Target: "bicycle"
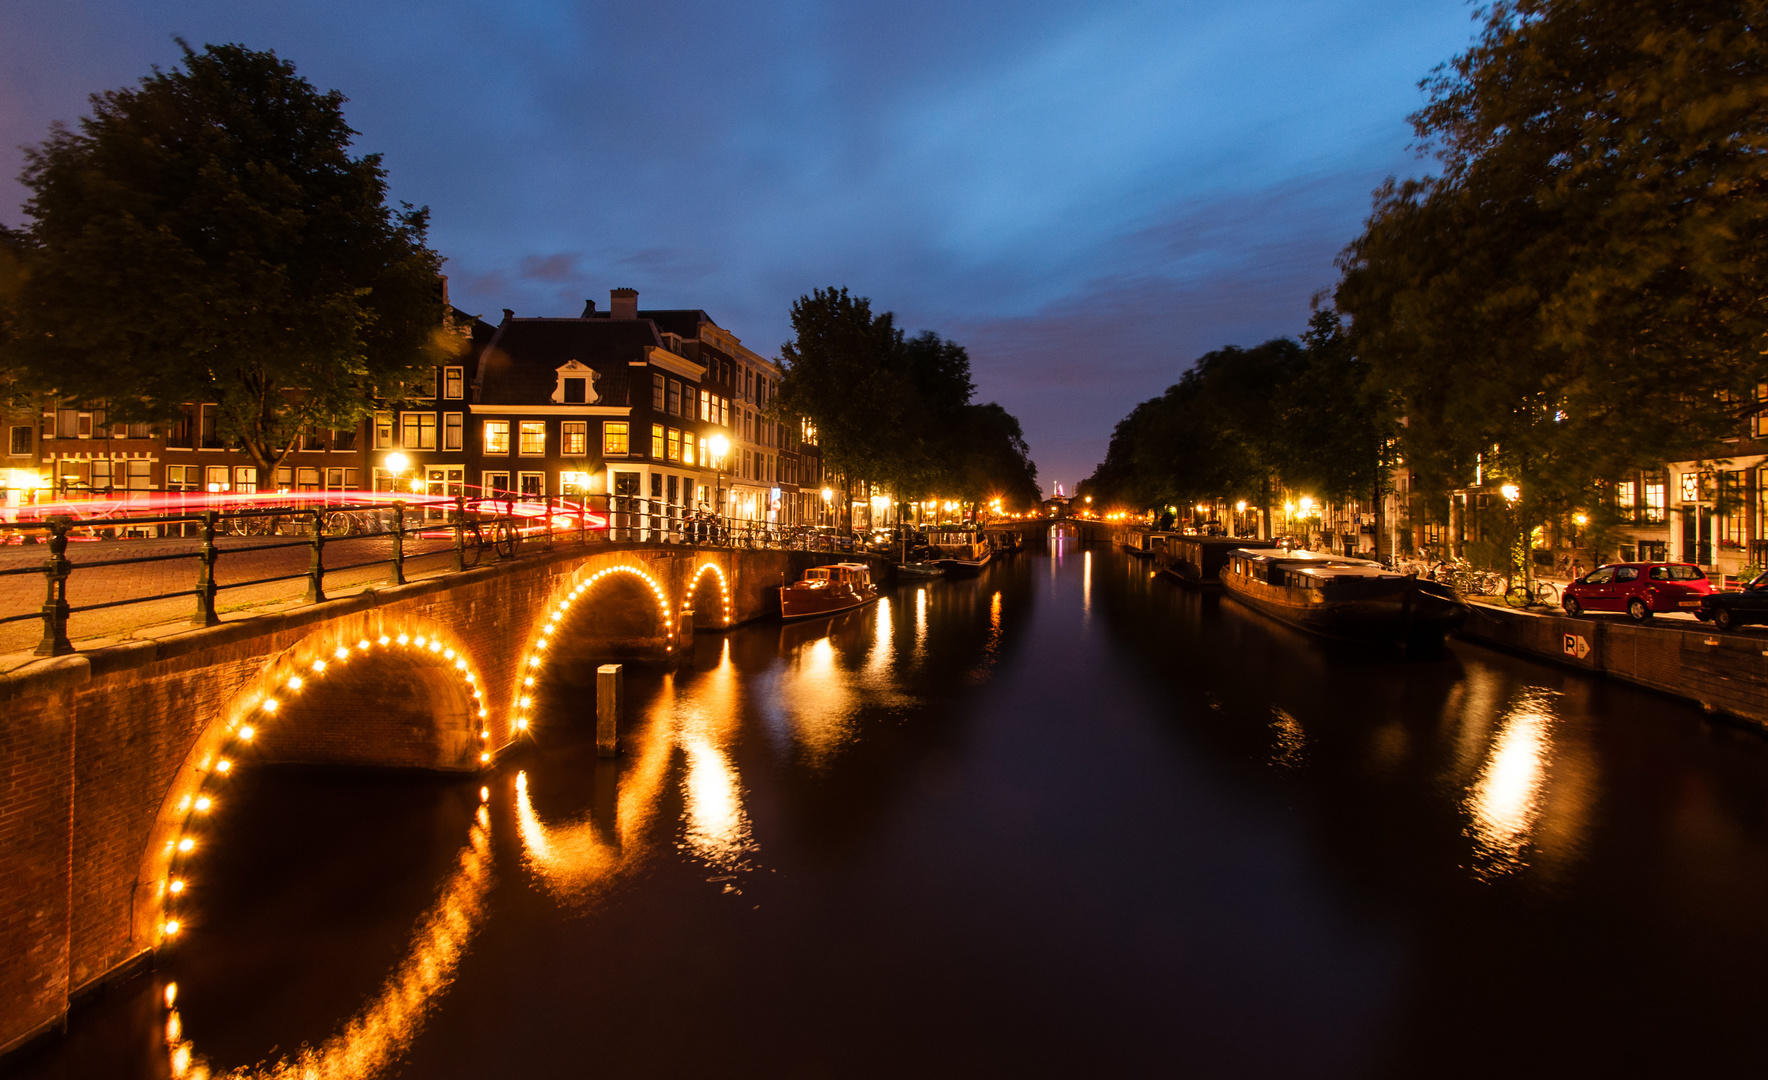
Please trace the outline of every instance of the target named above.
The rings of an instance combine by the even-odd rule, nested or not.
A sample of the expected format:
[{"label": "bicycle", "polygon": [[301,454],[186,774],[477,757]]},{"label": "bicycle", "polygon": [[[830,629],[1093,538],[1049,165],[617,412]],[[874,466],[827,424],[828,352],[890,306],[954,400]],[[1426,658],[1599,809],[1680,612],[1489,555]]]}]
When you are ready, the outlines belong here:
[{"label": "bicycle", "polygon": [[1524,607],[1538,604],[1551,607],[1557,605],[1559,598],[1559,591],[1550,581],[1535,580],[1532,584],[1526,581],[1518,581],[1511,584],[1504,594],[1506,604],[1513,607]]}]

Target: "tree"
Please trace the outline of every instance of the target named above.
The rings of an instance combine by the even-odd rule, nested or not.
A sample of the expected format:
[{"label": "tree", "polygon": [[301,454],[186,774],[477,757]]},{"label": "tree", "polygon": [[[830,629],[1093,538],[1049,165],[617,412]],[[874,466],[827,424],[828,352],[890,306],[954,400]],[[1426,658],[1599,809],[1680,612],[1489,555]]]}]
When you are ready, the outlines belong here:
[{"label": "tree", "polygon": [[44,144],[28,151],[23,181],[30,191],[26,276],[17,298],[13,360],[39,388],[79,401],[104,404],[113,420],[163,422],[179,417],[183,403],[219,403],[219,434],[252,457],[261,488],[306,431],[353,427],[373,408],[373,398],[401,401],[451,348],[439,284],[440,257],[425,245],[428,209],[388,208],[386,175],[378,155],[352,156],[341,93],[318,93],[286,60],[235,45],[207,45],[199,54],[181,41],[182,67],[153,73],[136,87],[96,95],[76,131],[58,126]]},{"label": "tree", "polygon": [[1763,377],[1768,311],[1768,188],[1760,164],[1768,143],[1768,46],[1762,42],[1760,5],[1714,0],[1656,0],[1622,5],[1593,0],[1505,0],[1489,7],[1476,45],[1423,82],[1430,99],[1412,119],[1422,148],[1435,154],[1441,173],[1384,186],[1363,235],[1344,252],[1335,298],[1378,390],[1407,421],[1399,439],[1409,466],[1433,493],[1472,482],[1475,471],[1517,480],[1531,511],[1548,515],[1588,502],[1594,483],[1652,463],[1718,454]]}]

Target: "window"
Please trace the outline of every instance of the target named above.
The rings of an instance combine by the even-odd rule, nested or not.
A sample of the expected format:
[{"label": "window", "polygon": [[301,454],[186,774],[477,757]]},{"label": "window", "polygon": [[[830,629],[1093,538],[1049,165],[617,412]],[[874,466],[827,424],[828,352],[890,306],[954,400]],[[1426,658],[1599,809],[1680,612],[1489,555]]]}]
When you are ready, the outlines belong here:
[{"label": "window", "polygon": [[315,491],[320,489],[320,472],[317,468],[307,467],[296,468],[295,487],[298,491]]},{"label": "window", "polygon": [[166,491],[193,491],[200,488],[202,481],[201,466],[170,465],[166,466]]},{"label": "window", "polygon": [[568,456],[584,456],[587,452],[587,422],[561,422],[561,454]]},{"label": "window", "polygon": [[249,466],[239,466],[234,468],[233,485],[233,491],[240,493],[255,493],[257,489],[255,467]]},{"label": "window", "polygon": [[685,465],[694,465],[696,461],[694,436],[692,432],[684,432],[682,438],[682,459]]},{"label": "window", "polygon": [[520,472],[518,476],[520,494],[525,497],[540,498],[545,496],[544,473],[536,472]]},{"label": "window", "polygon": [[562,381],[562,399],[564,404],[584,404],[586,400],[587,379],[566,377]]},{"label": "window", "polygon": [[[1634,581],[1638,576],[1638,569],[1634,567],[1620,567],[1615,570],[1614,581],[1618,583]],[[1655,578],[1662,573],[1663,568],[1654,569],[1653,574]]]},{"label": "window", "polygon": [[623,456],[629,454],[630,424],[624,421],[605,421],[603,425],[604,433],[604,455],[610,456],[615,455]]},{"label": "window", "polygon": [[10,430],[10,455],[15,456],[29,456],[32,451],[32,438],[33,434],[31,426],[12,426]]},{"label": "window", "polygon": [[698,405],[697,416],[700,421],[707,422],[715,418],[708,415],[715,406],[714,400],[711,395],[703,392],[698,394]]},{"label": "window", "polygon": [[509,473],[501,471],[488,471],[483,473],[482,494],[486,497],[493,497],[509,493],[510,489]]},{"label": "window", "polygon": [[666,477],[666,501],[671,504],[678,504],[679,494],[679,478],[673,474]]},{"label": "window", "polygon": [[329,489],[337,490],[345,488],[344,477],[344,468],[327,468],[325,486]]},{"label": "window", "polygon": [[709,455],[707,438],[698,438],[698,454],[700,463],[705,466],[711,466],[713,463]]},{"label": "window", "polygon": [[651,457],[661,460],[664,456],[664,429],[663,425],[653,424],[652,429],[652,444]]},{"label": "window", "polygon": [[666,411],[671,415],[681,415],[681,385],[676,379],[668,379],[667,384],[667,396]]},{"label": "window", "polygon": [[331,432],[330,439],[331,452],[354,452],[357,448],[357,429],[338,429]]},{"label": "window", "polygon": [[699,403],[700,397],[698,389],[692,385],[684,384],[682,389],[683,397],[683,408],[682,415],[689,420],[695,419],[699,410]]},{"label": "window", "polygon": [[[221,449],[223,444],[218,434],[218,418],[219,406],[215,404],[203,404],[200,408],[200,449]],[[391,430],[389,426],[389,446]]]},{"label": "window", "polygon": [[1693,503],[1699,501],[1701,492],[1700,476],[1696,473],[1690,472],[1681,474],[1680,482],[1681,498],[1683,502]]},{"label": "window", "polygon": [[720,412],[719,423],[724,427],[729,428],[731,424],[730,417],[730,400],[727,398],[720,398]]},{"label": "window", "polygon": [[436,413],[415,413],[407,412],[402,415],[401,420],[402,435],[401,444],[403,449],[428,450],[436,450]]},{"label": "window", "polygon": [[93,491],[108,491],[112,489],[112,463],[109,459],[99,458],[93,458],[90,463],[89,484]]},{"label": "window", "polygon": [[464,371],[462,367],[451,366],[444,368],[444,397],[453,400],[462,399],[464,394]]},{"label": "window", "polygon": [[1637,502],[1637,482],[1630,480],[1619,483],[1616,490],[1616,507],[1621,520],[1630,522],[1637,520],[1638,509]]},{"label": "window", "polygon": [[660,412],[664,411],[665,401],[665,377],[660,373],[652,372],[652,407],[654,411]]},{"label": "window", "polygon": [[1643,482],[1644,500],[1644,521],[1649,524],[1663,524],[1667,517],[1667,507],[1665,478],[1662,473],[1646,474]]},{"label": "window", "polygon": [[[374,416],[374,449],[391,449],[393,445],[393,414],[389,412],[376,412]],[[205,406],[205,414],[209,407]],[[205,425],[207,420],[205,415]]]},{"label": "window", "polygon": [[[508,421],[493,420],[485,422],[484,454],[508,454],[510,450],[510,425]],[[505,478],[507,486],[507,474],[503,474]]]},{"label": "window", "polygon": [[420,399],[432,399],[436,398],[437,373],[435,369],[431,368],[416,378],[412,384],[411,396]]},{"label": "window", "polygon": [[522,421],[519,426],[519,453],[526,456],[535,456],[544,455],[546,451],[546,426],[544,421]]},{"label": "window", "polygon": [[123,436],[132,439],[146,439],[152,437],[151,425],[145,423],[129,423]]},{"label": "window", "polygon": [[206,466],[204,470],[204,484],[207,490],[214,492],[225,492],[231,489],[230,469],[225,466]]},{"label": "window", "polygon": [[663,474],[659,473],[652,473],[650,477],[651,493],[651,497],[655,499],[661,499],[663,496]]},{"label": "window", "polygon": [[681,433],[678,429],[670,428],[667,431],[667,459],[673,461],[681,461]]},{"label": "window", "polygon": [[464,449],[464,414],[456,412],[444,413],[443,446],[444,450],[457,451]]}]

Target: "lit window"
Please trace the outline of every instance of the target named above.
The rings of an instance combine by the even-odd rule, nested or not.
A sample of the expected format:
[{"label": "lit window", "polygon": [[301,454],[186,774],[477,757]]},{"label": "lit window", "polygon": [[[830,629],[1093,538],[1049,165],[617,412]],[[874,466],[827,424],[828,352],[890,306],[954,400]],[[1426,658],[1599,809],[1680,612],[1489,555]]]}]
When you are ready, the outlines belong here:
[{"label": "lit window", "polygon": [[520,454],[530,456],[545,454],[545,421],[525,421],[520,423],[519,432]]},{"label": "lit window", "polygon": [[667,459],[674,461],[681,461],[681,433],[678,429],[671,428],[667,430]]},{"label": "lit window", "polygon": [[403,449],[432,450],[436,449],[436,413],[404,413],[401,418],[402,437],[401,444]]},{"label": "lit window", "polygon": [[584,456],[587,452],[587,422],[562,422],[561,427],[561,453],[567,456]]},{"label": "lit window", "polygon": [[692,432],[684,432],[682,439],[682,460],[685,465],[694,465],[696,461],[695,454],[694,436]]},{"label": "lit window", "polygon": [[[494,420],[485,423],[484,450],[485,454],[508,454],[510,450],[510,425],[508,421]],[[507,473],[504,480],[507,487]]]},{"label": "lit window", "polygon": [[[377,412],[374,416],[374,449],[391,449],[393,445],[393,433],[394,429],[393,416],[392,412]],[[205,415],[204,420],[206,428],[209,422],[209,417]],[[205,414],[209,407],[205,406]]]},{"label": "lit window", "polygon": [[604,426],[604,455],[625,455],[629,453],[630,426],[627,421],[605,421]]},{"label": "lit window", "polygon": [[653,424],[652,429],[652,448],[651,457],[659,459],[664,458],[664,429],[663,425]]},{"label": "lit window", "polygon": [[444,396],[449,399],[462,399],[464,391],[464,368],[452,366],[444,368]]},{"label": "lit window", "polygon": [[454,451],[462,450],[464,446],[464,413],[444,413],[444,436],[443,449]]}]

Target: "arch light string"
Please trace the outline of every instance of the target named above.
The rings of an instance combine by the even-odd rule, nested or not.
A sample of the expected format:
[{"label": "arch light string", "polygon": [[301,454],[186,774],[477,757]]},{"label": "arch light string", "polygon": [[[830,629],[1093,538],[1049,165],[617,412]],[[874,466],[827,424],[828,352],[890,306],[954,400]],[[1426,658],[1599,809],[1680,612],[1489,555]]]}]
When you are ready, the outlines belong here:
[{"label": "arch light string", "polygon": [[263,680],[270,686],[229,723],[218,750],[205,755],[199,764],[194,789],[177,801],[178,828],[165,847],[169,867],[163,883],[163,919],[159,927],[162,942],[176,937],[184,927],[175,908],[189,886],[188,868],[199,850],[200,824],[219,803],[221,788],[232,772],[236,755],[253,741],[262,726],[275,720],[285,698],[299,695],[304,688],[334,672],[351,660],[374,652],[420,654],[442,661],[462,683],[471,698],[480,742],[479,761],[482,768],[491,762],[490,732],[481,683],[464,650],[445,643],[439,635],[402,631],[394,635],[383,632],[375,638],[362,637],[353,644],[341,643],[330,649],[303,654],[302,658],[281,664]]},{"label": "arch light string", "polygon": [[673,635],[669,633],[671,625],[671,606],[661,585],[647,573],[638,567],[623,564],[603,568],[574,586],[547,612],[546,621],[518,669],[514,715],[514,727],[519,732],[526,732],[530,725],[530,710],[533,704],[532,690],[536,685],[545,652],[551,644],[551,638],[574,603],[598,582],[611,574],[624,573],[638,577],[650,590],[658,602],[666,635],[671,639],[666,642],[666,650],[674,651]]},{"label": "arch light string", "polygon": [[722,626],[729,627],[732,622],[731,598],[727,579],[722,569],[716,563],[706,562],[696,571],[688,591],[690,601],[701,579],[707,571],[711,571],[716,575],[721,593],[722,613]]}]

